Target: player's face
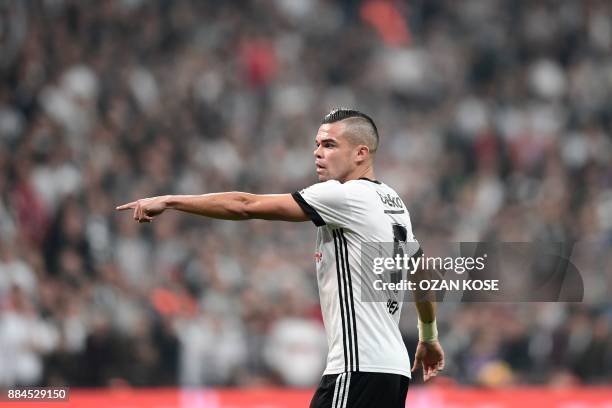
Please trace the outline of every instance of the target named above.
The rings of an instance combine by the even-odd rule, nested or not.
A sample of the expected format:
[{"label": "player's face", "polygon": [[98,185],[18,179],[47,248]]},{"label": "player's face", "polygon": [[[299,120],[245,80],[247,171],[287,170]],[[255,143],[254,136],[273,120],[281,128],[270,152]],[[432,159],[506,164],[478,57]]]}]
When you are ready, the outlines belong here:
[{"label": "player's face", "polygon": [[344,125],[340,122],[329,124],[325,124],[321,125],[316,136],[314,150],[316,170],[320,182],[334,179],[342,182],[346,181],[351,172],[355,169],[355,162],[353,158],[355,154],[355,148],[343,134]]}]

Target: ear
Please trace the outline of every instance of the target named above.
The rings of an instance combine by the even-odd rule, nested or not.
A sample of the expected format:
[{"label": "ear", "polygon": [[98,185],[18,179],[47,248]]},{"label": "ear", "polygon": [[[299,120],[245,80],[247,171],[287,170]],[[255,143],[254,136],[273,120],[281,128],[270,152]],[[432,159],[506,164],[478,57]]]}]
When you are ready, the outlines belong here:
[{"label": "ear", "polygon": [[369,147],[365,145],[360,145],[357,147],[356,158],[356,163],[360,163],[368,159],[370,154],[369,153]]}]

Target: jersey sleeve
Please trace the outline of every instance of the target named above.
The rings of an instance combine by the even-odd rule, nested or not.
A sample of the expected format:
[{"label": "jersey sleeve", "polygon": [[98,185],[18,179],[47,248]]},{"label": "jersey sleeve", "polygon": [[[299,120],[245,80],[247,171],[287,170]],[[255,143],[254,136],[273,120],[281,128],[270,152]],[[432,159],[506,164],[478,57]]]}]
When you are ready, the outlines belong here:
[{"label": "jersey sleeve", "polygon": [[351,211],[347,197],[347,188],[342,184],[334,179],[329,181],[318,183],[297,192],[292,193],[293,198],[314,223],[318,227],[326,225],[346,226],[351,218]]}]

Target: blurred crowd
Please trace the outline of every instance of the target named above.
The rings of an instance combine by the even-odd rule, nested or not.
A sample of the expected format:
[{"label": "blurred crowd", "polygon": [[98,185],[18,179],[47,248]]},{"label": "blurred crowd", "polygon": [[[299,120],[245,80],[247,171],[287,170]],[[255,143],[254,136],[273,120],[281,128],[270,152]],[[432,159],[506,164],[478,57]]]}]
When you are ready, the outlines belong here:
[{"label": "blurred crowd", "polygon": [[[582,262],[586,299],[584,303],[440,304],[438,322],[447,357],[447,379],[463,384],[594,384],[610,382],[612,362],[612,119],[612,4],[606,1],[490,0],[363,0],[143,1],[28,0],[0,2],[0,385],[143,386],[168,385],[267,385],[311,386],[319,381],[327,346],[320,315],[313,258],[315,226],[305,223],[215,221],[171,212],[144,226],[133,222],[131,214],[114,212],[114,206],[145,196],[238,190],[259,193],[292,192],[314,183],[313,143],[320,119],[333,106],[356,107],[374,117],[382,137],[377,159],[377,178],[397,189],[408,206],[417,238],[452,241],[579,242],[585,250]],[[401,327],[411,356],[416,342],[416,313],[406,304]]]}]

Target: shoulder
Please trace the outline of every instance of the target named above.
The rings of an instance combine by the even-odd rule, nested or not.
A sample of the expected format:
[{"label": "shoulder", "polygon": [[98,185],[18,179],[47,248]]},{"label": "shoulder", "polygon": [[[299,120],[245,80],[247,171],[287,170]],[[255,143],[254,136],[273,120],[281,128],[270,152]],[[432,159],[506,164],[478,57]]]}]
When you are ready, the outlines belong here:
[{"label": "shoulder", "polygon": [[343,184],[336,180],[326,180],[328,181],[320,182],[316,183],[309,186],[307,189],[316,188],[332,188],[340,186]]},{"label": "shoulder", "polygon": [[358,180],[350,180],[343,183],[336,180],[330,180],[314,184],[298,192],[301,194],[320,194],[349,197],[361,196],[373,194],[384,184],[375,184],[370,181],[356,179]]},{"label": "shoulder", "polygon": [[327,204],[344,201],[347,195],[344,185],[336,180],[328,180],[328,181],[316,183],[297,192],[302,198],[310,202],[316,203]]},{"label": "shoulder", "polygon": [[358,179],[356,180],[350,180],[344,183],[343,185],[347,188],[361,189],[367,187],[371,187],[368,185],[372,184],[374,186],[376,186],[377,185],[371,182],[372,181]]},{"label": "shoulder", "polygon": [[328,180],[328,181],[316,183],[305,188],[299,191],[300,194],[305,194],[327,193],[338,192],[343,190],[343,184],[336,180]]},{"label": "shoulder", "polygon": [[367,180],[359,179],[354,180],[349,180],[343,184],[344,188],[349,192],[354,192],[362,194],[366,192],[373,192],[377,190],[383,184],[379,183],[375,183],[371,181]]}]

